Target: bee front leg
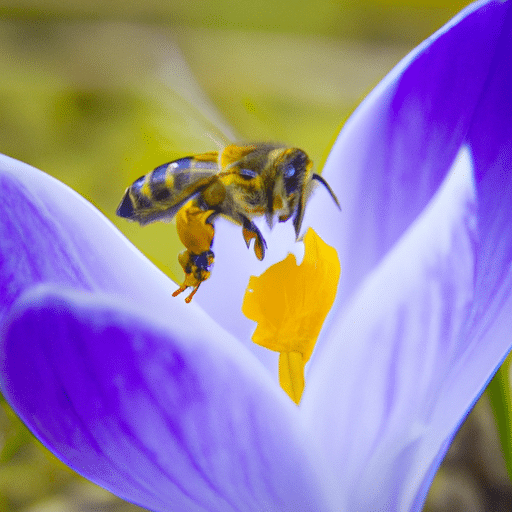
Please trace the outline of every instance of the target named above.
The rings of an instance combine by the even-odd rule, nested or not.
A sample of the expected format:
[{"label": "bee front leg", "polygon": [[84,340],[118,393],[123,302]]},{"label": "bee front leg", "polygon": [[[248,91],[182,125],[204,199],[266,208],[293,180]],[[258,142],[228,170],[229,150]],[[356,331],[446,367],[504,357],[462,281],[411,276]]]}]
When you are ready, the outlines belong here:
[{"label": "bee front leg", "polygon": [[244,216],[242,216],[243,230],[243,236],[247,247],[249,248],[250,242],[253,238],[255,239],[254,250],[256,256],[259,260],[263,260],[265,253],[266,246],[266,242],[263,237],[258,227],[254,223]]},{"label": "bee front leg", "polygon": [[[191,293],[184,299],[187,304],[190,303],[193,297],[197,291],[201,283],[200,281],[193,289]],[[174,297],[176,297],[188,288],[188,286],[184,284],[171,295]]]}]

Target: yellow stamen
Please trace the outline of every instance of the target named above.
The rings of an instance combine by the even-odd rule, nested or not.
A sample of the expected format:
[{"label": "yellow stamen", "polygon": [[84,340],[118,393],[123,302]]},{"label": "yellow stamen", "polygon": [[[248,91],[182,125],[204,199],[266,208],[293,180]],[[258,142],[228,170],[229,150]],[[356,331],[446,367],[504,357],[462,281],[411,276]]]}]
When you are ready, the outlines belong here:
[{"label": "yellow stamen", "polygon": [[301,265],[297,265],[294,255],[290,254],[282,261],[270,267],[259,277],[251,276],[242,307],[243,314],[258,323],[252,338],[253,342],[280,353],[279,366],[280,385],[298,405],[304,386],[304,367],[310,357],[326,316],[334,302],[341,269],[336,251],[325,243],[310,227],[304,237],[305,253]]},{"label": "yellow stamen", "polygon": [[305,363],[302,354],[299,352],[294,351],[292,352],[281,352],[279,358],[279,380],[280,384],[283,389],[298,406],[304,389],[304,369]]}]

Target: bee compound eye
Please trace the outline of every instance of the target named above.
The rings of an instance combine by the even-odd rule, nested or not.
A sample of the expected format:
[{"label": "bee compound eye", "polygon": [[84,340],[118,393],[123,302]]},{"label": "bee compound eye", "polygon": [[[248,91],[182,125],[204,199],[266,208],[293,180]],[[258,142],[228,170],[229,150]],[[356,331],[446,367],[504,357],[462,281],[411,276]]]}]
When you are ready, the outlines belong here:
[{"label": "bee compound eye", "polygon": [[283,172],[285,188],[287,195],[294,193],[298,189],[299,185],[299,175],[295,166],[291,163],[286,165],[286,166]]},{"label": "bee compound eye", "polygon": [[293,164],[287,164],[283,172],[284,178],[290,178],[294,176],[296,171],[296,170]]}]

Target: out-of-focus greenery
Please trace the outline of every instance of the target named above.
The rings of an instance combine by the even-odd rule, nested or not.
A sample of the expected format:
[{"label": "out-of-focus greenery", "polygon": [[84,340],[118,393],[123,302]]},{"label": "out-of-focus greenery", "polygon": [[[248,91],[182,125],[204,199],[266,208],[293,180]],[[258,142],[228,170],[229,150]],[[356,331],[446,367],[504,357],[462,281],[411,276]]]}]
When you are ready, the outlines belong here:
[{"label": "out-of-focus greenery", "polygon": [[508,475],[512,482],[512,391],[510,381],[510,376],[512,356],[509,356],[501,366],[492,380],[489,384],[486,391],[489,397],[491,407],[493,411],[505,461]]},{"label": "out-of-focus greenery", "polygon": [[62,0],[3,0],[0,10],[0,15],[6,18],[28,19],[45,17],[51,19],[82,20],[112,19],[166,26],[184,25],[212,29],[289,33],[382,41],[408,40],[414,42],[432,32],[469,2],[461,0],[417,0],[413,2],[402,0],[318,0],[314,2],[302,2],[291,0],[261,0],[256,3],[246,0],[217,0],[213,1],[187,0],[175,0],[168,2],[149,0],[142,2],[135,0],[117,0],[106,2],[99,0],[77,0],[66,2]]},{"label": "out-of-focus greenery", "polygon": [[[80,0],[3,0],[0,9],[0,151],[29,163],[62,180],[90,200],[166,273],[180,280],[182,275],[175,256],[180,248],[173,225],[152,225],[142,228],[115,217],[115,210],[126,186],[156,166],[187,154],[215,149],[223,131],[235,139],[280,141],[304,148],[320,168],[340,126],[365,95],[408,51],[452,17],[468,1],[424,0],[409,2],[401,0],[319,0],[314,2],[227,0],[209,1],[177,0],[116,1]],[[1,424],[0,511],[135,510],[86,483],[77,484],[71,472],[36,444],[4,402]]]}]

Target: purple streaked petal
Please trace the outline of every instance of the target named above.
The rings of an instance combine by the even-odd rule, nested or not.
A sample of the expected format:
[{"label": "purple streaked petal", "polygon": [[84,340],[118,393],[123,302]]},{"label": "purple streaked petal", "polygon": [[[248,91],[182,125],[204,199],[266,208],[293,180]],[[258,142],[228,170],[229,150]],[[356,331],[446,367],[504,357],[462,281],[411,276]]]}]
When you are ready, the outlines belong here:
[{"label": "purple streaked petal", "polygon": [[[509,217],[512,200],[512,65],[512,3],[492,1],[474,4],[404,60],[361,106],[341,134],[330,157],[325,175],[340,197],[344,209],[338,227],[330,220],[334,214],[312,199],[306,224],[323,224],[320,234],[339,249],[343,268],[338,307],[312,361],[302,405],[313,429],[318,430],[344,490],[339,489],[349,511],[388,503],[389,510],[420,510],[434,473],[458,425],[510,348],[512,327],[512,224]],[[449,169],[456,154],[464,186],[450,190],[457,172]],[[314,418],[320,410],[329,414],[321,422]],[[339,397],[332,393],[332,388],[341,390]],[[355,429],[357,436],[345,441]]]},{"label": "purple streaked petal", "polygon": [[[502,122],[475,133],[480,145],[491,141],[490,148],[495,148],[497,141],[491,142],[495,134],[502,140],[509,135],[509,88],[490,92],[491,83],[496,78],[504,88],[509,74],[510,30],[511,2],[485,1],[473,4],[416,49],[400,63],[367,98],[344,127],[330,154],[323,173],[337,194],[343,209],[341,215],[317,193],[311,200],[306,213],[305,224],[316,227],[325,241],[338,249],[343,271],[340,286],[340,302],[347,300],[364,278],[391,248],[433,197],[461,146],[470,136],[472,145],[477,143],[472,133],[477,125],[475,114],[485,104],[495,114],[504,106],[507,112],[499,114]],[[471,147],[478,171],[480,152]],[[498,129],[504,127],[506,133],[498,135]]]},{"label": "purple streaked petal", "polygon": [[318,480],[308,438],[300,427],[299,411],[275,385],[262,367],[255,370],[251,363],[252,357],[227,335],[222,339],[211,327],[199,324],[185,325],[135,313],[119,301],[109,296],[79,292],[64,293],[40,286],[16,305],[2,348],[2,386],[10,402],[39,439],[75,470],[124,498],[156,511],[237,511],[330,510]]},{"label": "purple streaked petal", "polygon": [[[429,206],[364,283],[348,306],[343,317],[334,319],[330,329],[329,339],[314,356],[302,404],[311,428],[318,433],[340,485],[340,492],[347,500],[347,510],[356,510],[364,505],[371,509],[381,503],[390,503],[390,510],[409,510],[417,489],[445,439],[450,437],[465,412],[509,348],[510,340],[498,339],[492,346],[482,346],[474,355],[478,359],[484,349],[493,355],[471,373],[458,376],[464,384],[464,391],[456,404],[444,399],[444,387],[458,361],[475,349],[465,337],[466,318],[473,299],[476,227],[476,197],[469,154],[466,148],[460,153],[453,170]],[[318,420],[320,409],[325,417]],[[348,439],[349,432],[358,432]]]},{"label": "purple streaked petal", "polygon": [[0,208],[0,262],[1,320],[10,306],[25,290],[38,283],[53,283],[84,290],[101,290],[123,295],[137,304],[149,303],[153,308],[173,287],[172,283],[142,256],[98,210],[71,189],[37,169],[0,154],[0,183],[4,192]]}]

